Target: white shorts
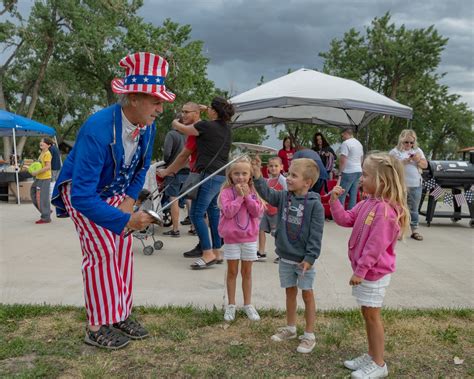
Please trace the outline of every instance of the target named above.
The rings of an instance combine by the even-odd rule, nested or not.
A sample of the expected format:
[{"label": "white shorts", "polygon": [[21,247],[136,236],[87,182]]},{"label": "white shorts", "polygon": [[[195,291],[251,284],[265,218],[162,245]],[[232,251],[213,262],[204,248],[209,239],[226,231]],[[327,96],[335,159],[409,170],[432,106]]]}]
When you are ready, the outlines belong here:
[{"label": "white shorts", "polygon": [[253,242],[249,242],[236,244],[230,244],[224,243],[224,249],[223,255],[226,260],[234,260],[253,261],[257,261],[257,241]]},{"label": "white shorts", "polygon": [[380,308],[382,307],[386,289],[390,283],[391,275],[389,274],[378,280],[374,281],[363,280],[361,284],[352,287],[352,294],[356,299],[357,303],[361,306]]}]

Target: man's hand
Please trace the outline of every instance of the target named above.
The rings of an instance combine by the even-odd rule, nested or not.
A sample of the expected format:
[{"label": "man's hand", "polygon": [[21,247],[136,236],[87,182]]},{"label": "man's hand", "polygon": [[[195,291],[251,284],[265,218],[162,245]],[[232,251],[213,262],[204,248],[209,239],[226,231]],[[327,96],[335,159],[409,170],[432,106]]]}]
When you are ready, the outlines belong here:
[{"label": "man's hand", "polygon": [[118,206],[118,210],[119,208],[122,212],[131,214],[133,211],[133,207],[135,203],[135,200],[132,198],[128,196],[126,196],[122,203]]},{"label": "man's hand", "polygon": [[163,168],[161,168],[156,170],[156,174],[160,177],[163,178],[167,176],[169,176],[168,170]]},{"label": "man's hand", "polygon": [[350,279],[349,283],[351,286],[358,285],[363,281],[363,278],[361,278],[357,276],[354,274],[353,274]]},{"label": "man's hand", "polygon": [[257,179],[260,178],[261,174],[261,163],[262,163],[260,158],[258,155],[254,155],[256,156],[251,160],[252,172],[252,176]]},{"label": "man's hand", "polygon": [[144,229],[153,222],[153,218],[150,215],[143,211],[137,211],[139,212],[132,213],[130,218],[129,221],[126,226],[128,229],[135,230],[142,230]]},{"label": "man's hand", "polygon": [[337,200],[345,191],[341,186],[337,185],[332,189],[331,194],[331,201],[333,202]]}]

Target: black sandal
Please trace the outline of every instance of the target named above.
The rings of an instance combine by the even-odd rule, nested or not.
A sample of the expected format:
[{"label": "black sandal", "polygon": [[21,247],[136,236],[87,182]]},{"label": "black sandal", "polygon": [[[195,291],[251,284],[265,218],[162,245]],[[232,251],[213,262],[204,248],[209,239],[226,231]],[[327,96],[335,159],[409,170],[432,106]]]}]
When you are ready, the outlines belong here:
[{"label": "black sandal", "polygon": [[149,336],[149,332],[142,326],[137,322],[128,317],[125,321],[118,322],[113,324],[113,328],[114,328],[127,336],[132,339],[143,339]]},{"label": "black sandal", "polygon": [[116,350],[124,347],[131,341],[128,337],[118,332],[107,326],[103,325],[98,331],[94,332],[88,329],[87,328],[84,343],[101,348],[112,350]]}]

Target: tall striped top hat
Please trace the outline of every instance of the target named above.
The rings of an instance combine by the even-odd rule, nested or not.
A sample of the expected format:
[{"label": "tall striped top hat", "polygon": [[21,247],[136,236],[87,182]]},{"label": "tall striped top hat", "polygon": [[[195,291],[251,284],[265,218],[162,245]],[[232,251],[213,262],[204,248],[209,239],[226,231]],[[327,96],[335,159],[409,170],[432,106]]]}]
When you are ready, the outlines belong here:
[{"label": "tall striped top hat", "polygon": [[115,78],[112,82],[112,91],[119,94],[136,93],[145,93],[162,99],[168,102],[174,102],[176,95],[171,92],[166,90],[165,83],[165,79],[168,73],[169,66],[167,61],[161,56],[146,52],[139,52],[126,56],[120,60],[119,65],[125,68],[126,73],[124,78]]}]

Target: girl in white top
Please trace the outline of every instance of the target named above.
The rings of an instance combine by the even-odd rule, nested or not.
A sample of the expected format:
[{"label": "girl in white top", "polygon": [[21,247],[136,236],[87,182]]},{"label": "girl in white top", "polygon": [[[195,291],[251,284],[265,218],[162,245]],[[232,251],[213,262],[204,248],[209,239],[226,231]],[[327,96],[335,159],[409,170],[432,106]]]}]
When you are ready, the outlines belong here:
[{"label": "girl in white top", "polygon": [[415,131],[409,129],[405,129],[400,133],[398,144],[395,148],[390,151],[390,155],[394,156],[404,164],[405,174],[405,183],[407,187],[407,201],[410,212],[411,220],[410,224],[411,228],[411,238],[419,241],[423,240],[422,235],[417,231],[418,227],[419,215],[418,210],[422,192],[422,178],[419,169],[427,168],[428,164],[423,152],[417,145],[417,137]]}]

